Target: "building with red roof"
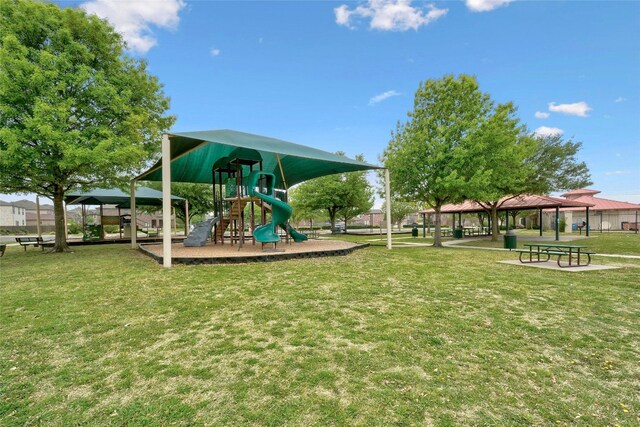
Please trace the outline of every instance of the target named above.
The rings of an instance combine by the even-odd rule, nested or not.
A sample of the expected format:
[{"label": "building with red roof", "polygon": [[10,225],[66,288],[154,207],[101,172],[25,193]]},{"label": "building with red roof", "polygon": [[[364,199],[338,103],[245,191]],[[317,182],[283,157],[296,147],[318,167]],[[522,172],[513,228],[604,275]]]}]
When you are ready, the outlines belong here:
[{"label": "building with red roof", "polygon": [[[592,230],[637,230],[640,212],[640,205],[638,204],[595,197],[601,191],[589,189],[577,189],[560,195],[570,201],[581,202],[592,206],[589,213],[591,219],[590,224]],[[586,209],[579,207],[567,207],[559,210],[564,214],[567,225],[571,224],[573,230],[582,224],[586,219]]]}]

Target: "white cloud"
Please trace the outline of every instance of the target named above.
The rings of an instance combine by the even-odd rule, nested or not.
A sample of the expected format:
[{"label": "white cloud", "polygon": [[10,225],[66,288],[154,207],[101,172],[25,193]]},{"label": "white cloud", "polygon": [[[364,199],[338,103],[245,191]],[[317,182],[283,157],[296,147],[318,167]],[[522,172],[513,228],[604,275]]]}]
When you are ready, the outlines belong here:
[{"label": "white cloud", "polygon": [[578,116],[583,117],[587,117],[587,113],[593,109],[585,102],[580,102],[569,104],[557,104],[554,102],[549,103],[549,104],[549,111],[562,113],[562,114]]},{"label": "white cloud", "polygon": [[557,135],[561,135],[565,132],[561,129],[556,127],[552,127],[542,126],[533,131],[536,136],[544,137]]},{"label": "white cloud", "polygon": [[474,12],[484,12],[491,11],[497,8],[507,5],[514,0],[465,0],[465,3],[468,8],[469,9]]},{"label": "white cloud", "polygon": [[541,119],[545,119],[549,117],[550,115],[550,113],[544,112],[540,112],[538,111],[534,113],[535,118]]},{"label": "white cloud", "polygon": [[615,170],[617,171],[610,171],[605,173],[605,175],[609,176],[612,175],[626,175],[632,173],[629,171]]},{"label": "white cloud", "polygon": [[211,56],[219,56],[221,52],[221,50],[217,48],[212,48],[210,51]]},{"label": "white cloud", "polygon": [[369,0],[366,4],[360,5],[351,10],[347,5],[342,5],[334,9],[337,24],[345,26],[349,28],[355,28],[351,21],[360,18],[366,18],[370,19],[369,28],[387,31],[406,31],[410,29],[417,30],[423,25],[427,25],[432,22],[447,14],[448,9],[440,9],[432,4],[426,6],[426,8],[419,8],[411,6],[411,0]]},{"label": "white cloud", "polygon": [[109,0],[93,0],[80,5],[86,12],[107,20],[123,37],[129,49],[141,53],[145,53],[158,43],[151,28],[153,26],[168,29],[176,29],[180,19],[178,15],[180,11],[185,5],[183,0],[128,1]]},{"label": "white cloud", "polygon": [[616,103],[620,103],[626,101],[626,98],[620,96],[620,97],[617,98],[613,101]]},{"label": "white cloud", "polygon": [[369,106],[372,106],[385,100],[392,97],[401,95],[402,94],[394,90],[390,90],[372,97],[369,101]]}]

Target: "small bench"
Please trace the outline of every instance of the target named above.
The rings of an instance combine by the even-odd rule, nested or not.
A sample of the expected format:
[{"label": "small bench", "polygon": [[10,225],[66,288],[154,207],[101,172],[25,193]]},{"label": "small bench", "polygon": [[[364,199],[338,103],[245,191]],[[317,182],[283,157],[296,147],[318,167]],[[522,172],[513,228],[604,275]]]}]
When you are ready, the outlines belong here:
[{"label": "small bench", "polygon": [[51,246],[55,243],[52,241],[46,241],[41,237],[27,237],[15,237],[16,242],[23,246],[25,252],[28,246],[41,247],[42,251],[47,246]]}]

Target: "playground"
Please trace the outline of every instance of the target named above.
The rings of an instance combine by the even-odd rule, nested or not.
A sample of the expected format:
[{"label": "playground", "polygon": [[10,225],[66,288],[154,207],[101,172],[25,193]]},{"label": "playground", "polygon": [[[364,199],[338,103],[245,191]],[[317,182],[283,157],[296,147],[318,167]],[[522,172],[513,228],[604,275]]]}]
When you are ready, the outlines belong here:
[{"label": "playground", "polygon": [[[269,260],[319,256],[345,255],[354,249],[338,243],[331,245],[310,243],[307,235],[294,229],[289,222],[294,209],[288,204],[288,190],[292,186],[314,178],[338,173],[382,169],[377,166],[313,148],[273,138],[231,130],[212,130],[169,134],[164,135],[162,145],[162,157],[156,164],[133,180],[131,186],[132,223],[136,223],[135,212],[135,183],[141,181],[161,181],[163,188],[163,211],[164,225],[161,255],[157,245],[142,245],[141,250],[169,268],[173,262],[196,263],[238,262],[253,260]],[[172,243],[170,233],[170,182],[208,183],[212,185],[213,217],[196,225],[181,246]],[[131,236],[131,247],[138,248],[137,236],[134,232]],[[204,246],[209,246],[209,250],[192,250]],[[387,205],[389,205],[389,194],[387,190]],[[250,244],[252,249],[244,250]],[[388,170],[385,175],[388,183]],[[388,231],[389,245],[391,235]]]}]

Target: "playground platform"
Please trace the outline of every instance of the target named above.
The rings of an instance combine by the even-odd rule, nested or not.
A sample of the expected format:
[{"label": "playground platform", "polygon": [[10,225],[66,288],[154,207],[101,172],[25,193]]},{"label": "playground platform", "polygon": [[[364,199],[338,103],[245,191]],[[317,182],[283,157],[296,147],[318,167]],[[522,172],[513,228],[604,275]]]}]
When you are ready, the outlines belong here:
[{"label": "playground platform", "polygon": [[[368,244],[359,244],[334,240],[313,239],[299,243],[293,242],[288,243],[282,242],[277,244],[275,248],[270,244],[261,245],[260,243],[253,244],[249,242],[240,247],[237,243],[233,246],[228,243],[222,244],[214,244],[210,242],[200,247],[186,247],[181,243],[172,243],[172,263],[193,265],[200,264],[231,264],[255,262],[268,262],[284,260],[348,255],[358,249],[368,247]],[[142,243],[139,247],[142,252],[159,262],[163,263],[163,251],[162,244],[148,243]]]}]

